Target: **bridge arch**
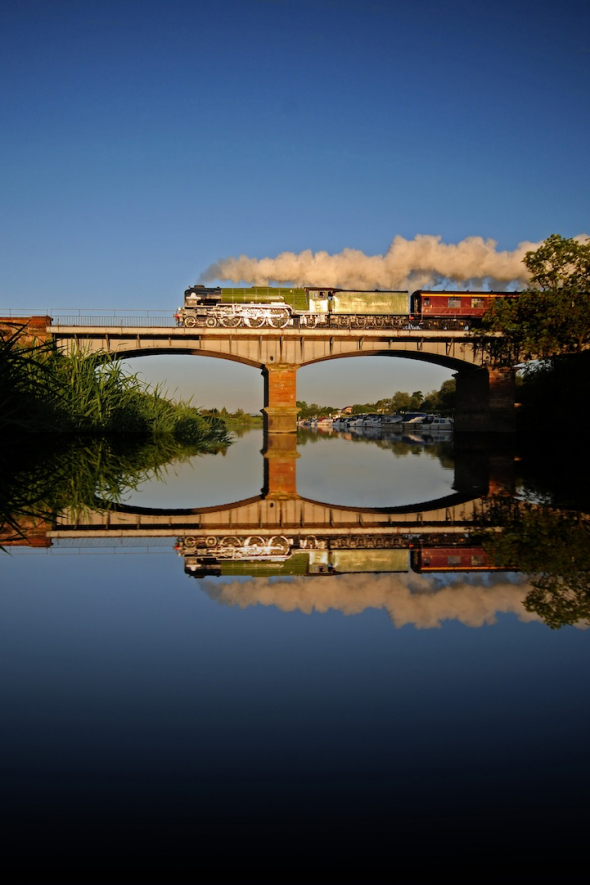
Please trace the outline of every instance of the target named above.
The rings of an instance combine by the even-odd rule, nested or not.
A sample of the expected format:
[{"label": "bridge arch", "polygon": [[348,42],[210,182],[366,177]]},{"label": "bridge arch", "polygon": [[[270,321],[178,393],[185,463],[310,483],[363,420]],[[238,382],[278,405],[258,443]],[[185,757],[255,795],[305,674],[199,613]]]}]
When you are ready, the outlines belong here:
[{"label": "bridge arch", "polygon": [[404,350],[395,350],[390,348],[368,352],[362,351],[321,356],[301,363],[300,368],[336,360],[378,357],[404,359],[436,365],[454,372],[465,372],[478,371],[480,367],[466,360],[439,354],[416,352],[408,352]]},{"label": "bridge arch", "polygon": [[264,367],[262,363],[252,359],[234,354],[224,352],[204,351],[200,349],[174,348],[153,348],[147,349],[138,347],[129,349],[119,349],[115,351],[109,351],[112,357],[118,359],[127,359],[156,356],[156,355],[175,356],[193,356],[217,359],[243,364],[260,370]]}]

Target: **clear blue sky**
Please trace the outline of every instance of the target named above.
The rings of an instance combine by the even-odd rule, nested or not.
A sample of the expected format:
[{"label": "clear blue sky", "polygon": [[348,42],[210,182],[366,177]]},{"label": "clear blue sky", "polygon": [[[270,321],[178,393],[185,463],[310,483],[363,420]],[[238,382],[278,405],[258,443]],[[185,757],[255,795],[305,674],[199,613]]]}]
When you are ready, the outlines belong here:
[{"label": "clear blue sky", "polygon": [[[0,6],[1,128],[0,150],[1,208],[0,308],[93,307],[176,308],[185,287],[219,258],[242,254],[260,258],[286,251],[359,249],[371,255],[385,252],[395,235],[437,234],[450,244],[474,235],[494,238],[501,249],[513,250],[521,240],[537,241],[556,231],[568,237],[589,231],[590,5],[586,2],[411,2],[392,0],[57,0],[4,0]],[[397,389],[432,389],[449,374],[398,361],[360,360],[300,372],[299,398],[334,403],[373,399]],[[148,372],[178,388],[188,377],[198,403],[260,408],[260,376],[222,361],[189,360],[191,368],[171,371],[162,359]]]}]

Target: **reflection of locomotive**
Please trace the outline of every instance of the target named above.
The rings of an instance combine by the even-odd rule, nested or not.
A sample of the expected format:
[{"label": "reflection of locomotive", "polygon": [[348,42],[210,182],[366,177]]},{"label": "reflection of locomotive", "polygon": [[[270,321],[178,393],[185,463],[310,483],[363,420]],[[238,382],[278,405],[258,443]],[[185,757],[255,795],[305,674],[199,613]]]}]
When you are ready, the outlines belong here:
[{"label": "reflection of locomotive", "polygon": [[206,535],[178,537],[175,549],[184,559],[186,573],[193,577],[245,575],[254,576],[335,576],[340,574],[430,572],[466,572],[508,570],[496,565],[492,554],[470,539],[469,535],[433,535],[419,539],[413,533],[392,535],[380,534],[331,536],[301,535],[286,536]]},{"label": "reflection of locomotive", "polygon": [[185,572],[193,577],[242,575],[257,576],[303,575],[328,576],[348,573],[407,572],[409,568],[409,552],[401,537],[369,536],[358,538],[321,538],[314,535],[299,537],[275,536],[227,536],[191,536],[179,537],[175,549],[185,560]]},{"label": "reflection of locomotive", "polygon": [[518,292],[471,292],[418,290],[411,294],[406,291],[350,290],[307,287],[301,288],[267,287],[235,288],[208,287],[197,285],[186,290],[184,306],[179,308],[175,316],[178,325],[189,327],[201,326],[234,328],[239,327],[259,328],[265,326],[280,328],[290,326],[308,327],[374,328],[467,330],[477,325],[493,299],[503,297],[518,297]]}]

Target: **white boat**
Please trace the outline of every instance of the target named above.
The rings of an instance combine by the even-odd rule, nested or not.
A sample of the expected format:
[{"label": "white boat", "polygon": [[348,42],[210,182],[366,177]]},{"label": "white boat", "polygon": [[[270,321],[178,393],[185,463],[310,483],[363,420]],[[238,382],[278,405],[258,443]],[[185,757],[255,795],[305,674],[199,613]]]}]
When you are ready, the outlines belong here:
[{"label": "white boat", "polygon": [[412,418],[403,421],[404,427],[413,430],[419,430],[422,426],[424,419],[429,416],[423,414],[415,414]]},{"label": "white boat", "polygon": [[430,434],[435,433],[445,432],[447,433],[453,431],[453,418],[428,415],[423,419],[421,426],[421,432]]}]

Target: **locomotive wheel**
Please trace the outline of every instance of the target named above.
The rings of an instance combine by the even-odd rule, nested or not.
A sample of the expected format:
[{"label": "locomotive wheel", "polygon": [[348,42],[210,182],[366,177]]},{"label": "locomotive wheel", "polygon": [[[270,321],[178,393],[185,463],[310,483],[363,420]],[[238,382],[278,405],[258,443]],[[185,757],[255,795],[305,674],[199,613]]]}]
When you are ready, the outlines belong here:
[{"label": "locomotive wheel", "polygon": [[241,317],[232,315],[230,316],[225,316],[221,318],[221,323],[223,327],[230,328],[234,328],[239,326],[241,321]]},{"label": "locomotive wheel", "polygon": [[184,543],[186,547],[194,547],[195,545],[195,537],[191,536],[186,536],[184,539]]},{"label": "locomotive wheel", "polygon": [[217,320],[215,317],[209,316],[211,317],[207,317],[205,321],[205,325],[210,328],[217,326]]},{"label": "locomotive wheel", "polygon": [[315,315],[310,315],[306,317],[306,326],[309,328],[315,328],[317,325],[318,321],[318,317]]},{"label": "locomotive wheel", "polygon": [[249,327],[254,328],[258,328],[262,327],[265,323],[265,318],[263,315],[258,314],[254,315],[246,316],[246,322]]},{"label": "locomotive wheel", "polygon": [[265,546],[265,542],[262,537],[254,536],[246,538],[244,546],[248,547],[261,548]]},{"label": "locomotive wheel", "polygon": [[191,328],[195,326],[196,324],[196,318],[193,316],[187,316],[184,320],[184,326],[187,327]]},{"label": "locomotive wheel", "polygon": [[219,546],[222,548],[232,548],[241,547],[241,542],[238,537],[232,536],[225,536],[221,541]]},{"label": "locomotive wheel", "polygon": [[283,536],[279,536],[271,538],[270,543],[270,547],[275,550],[278,549],[283,554],[289,553],[290,546],[289,541]]},{"label": "locomotive wheel", "polygon": [[270,325],[276,328],[281,328],[285,327],[288,323],[290,318],[289,312],[286,310],[279,310],[272,313],[269,320]]}]

